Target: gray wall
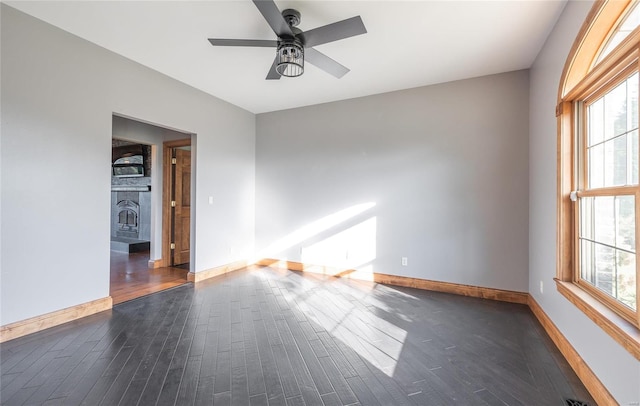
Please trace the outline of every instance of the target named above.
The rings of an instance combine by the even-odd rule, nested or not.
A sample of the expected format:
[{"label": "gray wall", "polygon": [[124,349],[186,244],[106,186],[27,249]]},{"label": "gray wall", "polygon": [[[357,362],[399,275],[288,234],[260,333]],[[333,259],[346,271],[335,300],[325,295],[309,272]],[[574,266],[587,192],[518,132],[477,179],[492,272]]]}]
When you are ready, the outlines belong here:
[{"label": "gray wall", "polygon": [[[529,279],[530,292],[595,373],[621,405],[637,404],[640,400],[640,363],[605,333],[573,305],[556,291],[553,279],[556,274],[556,137],[557,133],[555,109],[562,70],[573,42],[592,5],[591,1],[581,2],[570,1],[531,69],[530,106],[530,160]],[[544,287],[541,293],[539,286],[541,281]]]},{"label": "gray wall", "polygon": [[[2,325],[104,297],[109,295],[110,168],[113,113],[194,134],[195,166],[195,213],[192,270],[199,271],[249,257],[253,253],[255,170],[254,166],[255,126],[254,115],[19,12],[2,3],[1,20],[1,101],[2,107],[1,194],[1,321]],[[82,192],[78,196],[68,193],[69,187]],[[213,196],[213,205],[208,205],[208,196]]]},{"label": "gray wall", "polygon": [[[351,267],[375,272],[527,292],[528,202],[528,71],[514,72],[315,106],[257,115],[256,144],[256,246],[259,256],[315,263],[325,257],[323,264]],[[407,257],[409,266],[401,266],[401,257]]]}]

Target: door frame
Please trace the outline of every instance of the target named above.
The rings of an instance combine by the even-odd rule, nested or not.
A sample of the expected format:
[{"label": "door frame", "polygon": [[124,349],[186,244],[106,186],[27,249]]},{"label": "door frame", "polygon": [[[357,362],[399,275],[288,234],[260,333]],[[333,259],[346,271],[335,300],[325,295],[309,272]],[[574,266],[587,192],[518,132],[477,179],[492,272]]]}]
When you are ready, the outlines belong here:
[{"label": "door frame", "polygon": [[[162,209],[162,257],[160,261],[160,267],[171,267],[171,250],[170,246],[171,242],[171,174],[172,166],[171,162],[172,156],[172,150],[177,147],[192,146],[191,138],[172,141],[167,141],[163,143],[163,172]],[[193,187],[193,170],[191,180]],[[194,225],[190,223],[190,228]],[[192,245],[193,241],[189,243]]]}]

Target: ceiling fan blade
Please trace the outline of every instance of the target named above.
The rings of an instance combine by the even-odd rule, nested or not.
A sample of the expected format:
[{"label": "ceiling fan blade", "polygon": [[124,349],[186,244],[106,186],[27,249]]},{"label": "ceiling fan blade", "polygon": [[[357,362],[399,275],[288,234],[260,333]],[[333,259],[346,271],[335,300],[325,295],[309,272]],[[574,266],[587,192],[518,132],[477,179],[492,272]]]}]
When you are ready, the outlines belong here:
[{"label": "ceiling fan blade", "polygon": [[323,70],[337,78],[341,78],[350,71],[349,69],[330,58],[324,54],[312,48],[305,48],[304,59],[308,62]]},{"label": "ceiling fan blade", "polygon": [[273,0],[252,0],[270,26],[278,37],[287,36],[293,37],[294,35],[290,27],[285,20]]},{"label": "ceiling fan blade", "polygon": [[265,40],[243,39],[224,39],[210,38],[209,41],[213,46],[233,46],[256,47],[277,47],[277,40]]},{"label": "ceiling fan blade", "polygon": [[266,77],[266,80],[278,80],[282,77],[281,76],[276,70],[277,57],[275,57],[271,67]]},{"label": "ceiling fan blade", "polygon": [[360,16],[356,16],[345,20],[340,21],[320,27],[303,32],[299,36],[303,38],[304,47],[311,47],[339,40],[367,33],[367,31]]}]

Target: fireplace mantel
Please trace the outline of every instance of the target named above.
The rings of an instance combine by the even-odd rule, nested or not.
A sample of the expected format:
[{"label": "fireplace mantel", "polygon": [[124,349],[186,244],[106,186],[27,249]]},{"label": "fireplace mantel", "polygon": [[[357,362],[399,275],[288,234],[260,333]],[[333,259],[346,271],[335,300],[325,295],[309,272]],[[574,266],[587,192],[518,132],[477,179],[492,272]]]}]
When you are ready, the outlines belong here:
[{"label": "fireplace mantel", "polygon": [[113,192],[148,192],[152,189],[150,185],[112,185],[111,190]]}]

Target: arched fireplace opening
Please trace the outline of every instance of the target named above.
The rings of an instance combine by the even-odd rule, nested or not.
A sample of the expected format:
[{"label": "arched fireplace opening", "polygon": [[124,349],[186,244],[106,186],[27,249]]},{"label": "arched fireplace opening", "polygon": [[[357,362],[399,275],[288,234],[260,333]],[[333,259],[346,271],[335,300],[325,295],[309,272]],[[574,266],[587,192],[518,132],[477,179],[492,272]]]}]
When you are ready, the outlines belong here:
[{"label": "arched fireplace opening", "polygon": [[135,239],[139,239],[139,223],[138,221],[140,212],[140,208],[139,204],[131,200],[123,200],[117,203],[117,213],[118,223],[116,233],[116,237],[123,237]]}]

